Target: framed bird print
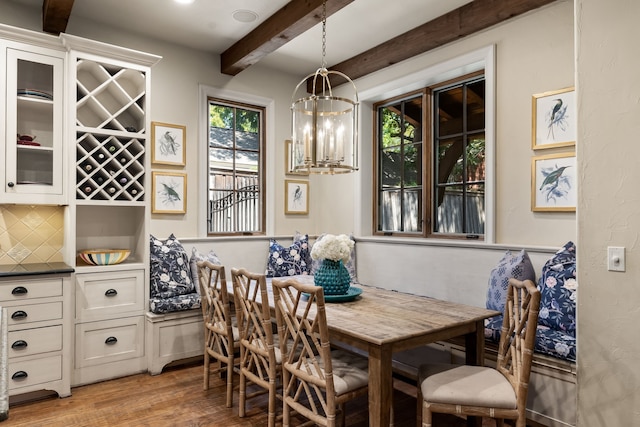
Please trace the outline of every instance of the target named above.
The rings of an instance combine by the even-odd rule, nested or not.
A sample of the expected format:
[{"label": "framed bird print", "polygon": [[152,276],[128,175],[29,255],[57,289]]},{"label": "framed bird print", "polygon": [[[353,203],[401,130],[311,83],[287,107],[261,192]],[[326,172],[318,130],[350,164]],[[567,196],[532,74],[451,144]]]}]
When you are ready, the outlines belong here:
[{"label": "framed bird print", "polygon": [[533,150],[550,148],[571,146],[575,145],[576,137],[577,117],[576,108],[576,99],[574,87],[537,94],[534,94],[532,98],[532,115],[533,119],[532,128],[532,146]]},{"label": "framed bird print", "polygon": [[299,214],[303,215],[308,214],[309,208],[309,181],[303,180],[285,180],[285,214]]},{"label": "framed bird print", "polygon": [[151,134],[152,142],[152,156],[151,160],[152,164],[172,165],[179,166],[185,166],[186,146],[186,127],[184,126],[157,122],[152,122],[152,130]]},{"label": "framed bird print", "polygon": [[186,201],[187,175],[183,173],[167,172],[162,172],[152,171],[152,213],[179,214],[186,214]]},{"label": "framed bird print", "polygon": [[559,153],[532,157],[532,211],[575,211],[577,202],[577,179],[576,160],[575,153]]}]

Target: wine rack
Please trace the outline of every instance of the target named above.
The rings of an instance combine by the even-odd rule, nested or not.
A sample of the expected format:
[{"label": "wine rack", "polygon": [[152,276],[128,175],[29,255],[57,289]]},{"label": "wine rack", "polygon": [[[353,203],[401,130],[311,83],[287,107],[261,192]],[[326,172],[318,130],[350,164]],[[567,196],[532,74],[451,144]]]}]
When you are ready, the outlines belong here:
[{"label": "wine rack", "polygon": [[134,138],[127,138],[89,133],[78,133],[76,149],[77,155],[76,163],[77,199],[82,200],[106,200],[137,201],[144,200],[144,183],[145,171],[144,164],[145,152],[144,141]]},{"label": "wine rack", "polygon": [[105,201],[143,202],[145,197],[146,118],[145,114],[146,74],[140,70],[79,58],[77,62],[76,127],[76,200]]}]

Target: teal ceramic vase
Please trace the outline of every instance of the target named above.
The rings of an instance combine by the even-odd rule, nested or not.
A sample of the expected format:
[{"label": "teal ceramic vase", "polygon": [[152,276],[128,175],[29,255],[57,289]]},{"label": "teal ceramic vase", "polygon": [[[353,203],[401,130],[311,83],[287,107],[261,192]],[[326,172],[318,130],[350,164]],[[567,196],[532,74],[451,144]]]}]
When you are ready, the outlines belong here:
[{"label": "teal ceramic vase", "polygon": [[322,287],[325,295],[343,295],[348,292],[350,285],[350,275],[348,271],[341,260],[336,261],[328,259],[324,259],[319,267],[314,274],[314,283],[318,286]]}]

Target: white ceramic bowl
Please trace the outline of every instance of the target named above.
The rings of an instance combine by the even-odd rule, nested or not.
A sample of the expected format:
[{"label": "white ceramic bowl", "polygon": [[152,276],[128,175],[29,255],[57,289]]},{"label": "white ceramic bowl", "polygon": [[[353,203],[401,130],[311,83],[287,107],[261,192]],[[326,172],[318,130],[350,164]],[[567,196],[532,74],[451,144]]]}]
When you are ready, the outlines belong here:
[{"label": "white ceramic bowl", "polygon": [[111,265],[118,264],[127,259],[131,251],[126,249],[93,249],[91,250],[84,250],[79,253],[80,258],[87,263],[93,265]]}]

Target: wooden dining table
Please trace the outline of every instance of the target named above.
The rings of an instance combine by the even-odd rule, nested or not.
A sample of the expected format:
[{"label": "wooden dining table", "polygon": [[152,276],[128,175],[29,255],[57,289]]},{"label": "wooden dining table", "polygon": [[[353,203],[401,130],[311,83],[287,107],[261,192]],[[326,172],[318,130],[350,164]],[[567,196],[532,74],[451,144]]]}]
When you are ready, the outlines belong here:
[{"label": "wooden dining table", "polygon": [[[355,286],[362,289],[362,293],[352,300],[332,303],[328,299],[325,306],[330,338],[362,350],[368,354],[369,382],[368,394],[369,426],[374,427],[391,425],[391,412],[393,388],[392,365],[394,353],[414,348],[438,341],[464,336],[466,348],[466,364],[482,365],[484,354],[484,320],[502,313],[483,308],[370,286],[360,284]],[[310,276],[294,276],[300,281],[312,284],[314,279]],[[468,424],[475,425],[479,421],[469,417]]]}]

